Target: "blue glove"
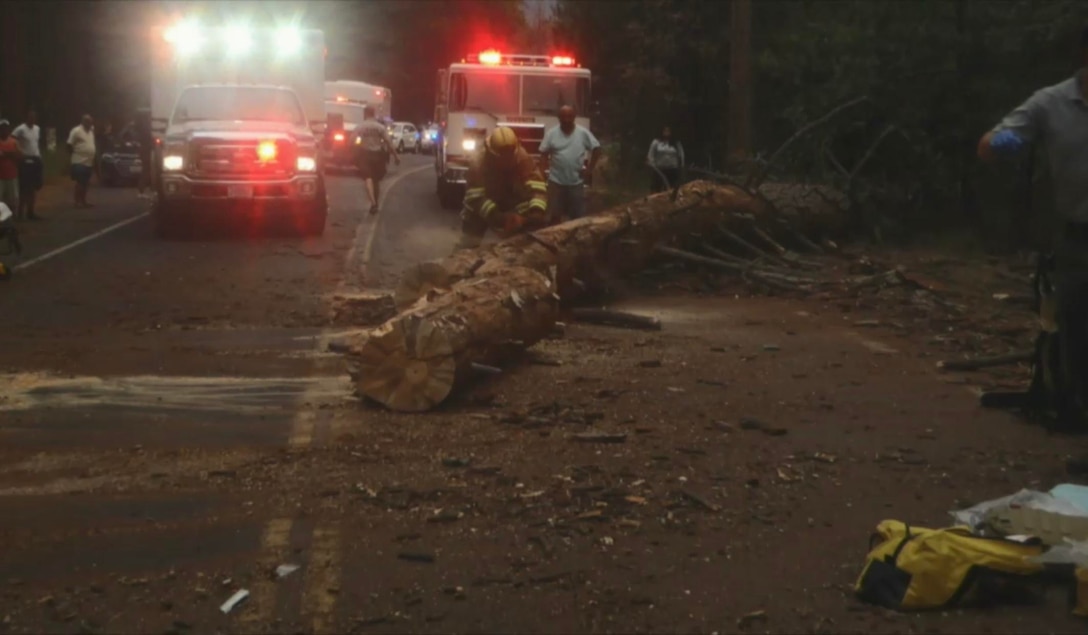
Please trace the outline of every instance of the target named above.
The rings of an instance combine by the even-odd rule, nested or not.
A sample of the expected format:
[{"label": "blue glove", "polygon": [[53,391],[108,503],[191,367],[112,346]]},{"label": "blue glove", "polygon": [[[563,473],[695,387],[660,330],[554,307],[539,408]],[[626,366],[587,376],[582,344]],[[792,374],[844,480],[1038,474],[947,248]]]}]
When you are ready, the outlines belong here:
[{"label": "blue glove", "polygon": [[1002,153],[1016,153],[1024,147],[1024,140],[1018,135],[1014,131],[1006,129],[995,134],[991,139],[990,145],[992,149]]}]

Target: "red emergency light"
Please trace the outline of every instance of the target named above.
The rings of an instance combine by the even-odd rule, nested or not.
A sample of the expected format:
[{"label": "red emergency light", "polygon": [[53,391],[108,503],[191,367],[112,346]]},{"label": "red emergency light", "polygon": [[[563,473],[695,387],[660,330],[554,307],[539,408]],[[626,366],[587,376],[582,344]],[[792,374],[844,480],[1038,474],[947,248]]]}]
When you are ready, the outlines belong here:
[{"label": "red emergency light", "polygon": [[574,58],[570,56],[564,56],[552,56],[551,62],[553,66],[574,66]]},{"label": "red emergency light", "polygon": [[491,49],[480,53],[478,57],[480,63],[488,65],[498,65],[502,63],[502,54],[494,49]]},{"label": "red emergency light", "polygon": [[335,142],[343,142],[345,138],[344,134],[340,132],[336,132],[333,137]]}]

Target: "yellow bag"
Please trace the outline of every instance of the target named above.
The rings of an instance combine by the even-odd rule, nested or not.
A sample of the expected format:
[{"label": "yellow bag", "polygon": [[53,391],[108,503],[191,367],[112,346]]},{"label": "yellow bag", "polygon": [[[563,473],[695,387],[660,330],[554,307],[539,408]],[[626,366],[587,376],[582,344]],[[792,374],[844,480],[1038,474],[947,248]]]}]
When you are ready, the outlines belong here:
[{"label": "yellow bag", "polygon": [[975,600],[1010,581],[1023,582],[1044,571],[1044,565],[1031,562],[1030,558],[1040,555],[1046,548],[1041,544],[1026,544],[1010,540],[984,538],[973,535],[967,527],[955,527],[936,530],[909,526],[901,521],[885,520],[879,524],[871,542],[867,563],[855,586],[855,592],[863,601],[896,610],[915,610],[938,609]]}]

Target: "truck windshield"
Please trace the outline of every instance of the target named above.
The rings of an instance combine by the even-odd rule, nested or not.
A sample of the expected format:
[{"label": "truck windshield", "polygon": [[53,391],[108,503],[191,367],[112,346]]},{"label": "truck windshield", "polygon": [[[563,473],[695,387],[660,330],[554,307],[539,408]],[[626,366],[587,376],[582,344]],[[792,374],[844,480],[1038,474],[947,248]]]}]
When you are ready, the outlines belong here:
[{"label": "truck windshield", "polygon": [[329,114],[338,114],[342,116],[344,122],[357,125],[364,121],[364,107],[361,105],[338,103],[326,103],[326,112]]},{"label": "truck windshield", "polygon": [[519,106],[519,75],[510,73],[480,72],[478,73],[454,73],[451,77],[450,110],[454,112],[468,111],[479,112],[492,116],[499,114],[517,114]]},{"label": "truck windshield", "polygon": [[172,117],[173,123],[183,123],[195,121],[267,121],[303,125],[305,121],[298,99],[292,91],[279,88],[224,86],[205,86],[186,89],[179,98]]},{"label": "truck windshield", "polygon": [[523,114],[538,114],[557,115],[560,108],[564,105],[571,105],[579,115],[585,115],[589,89],[589,81],[586,77],[525,75],[523,79]]}]

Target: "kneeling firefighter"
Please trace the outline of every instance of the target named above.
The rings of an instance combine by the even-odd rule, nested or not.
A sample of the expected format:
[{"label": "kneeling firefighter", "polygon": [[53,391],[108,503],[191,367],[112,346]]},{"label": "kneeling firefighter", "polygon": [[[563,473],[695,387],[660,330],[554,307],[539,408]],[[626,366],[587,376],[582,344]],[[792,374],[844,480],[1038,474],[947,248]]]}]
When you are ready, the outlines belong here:
[{"label": "kneeling firefighter", "polygon": [[547,213],[547,186],[536,162],[521,145],[513,130],[507,127],[498,127],[486,138],[485,147],[470,158],[462,216],[462,235],[457,249],[478,247],[489,228],[505,236],[547,225],[549,221]]},{"label": "kneeling firefighter", "polygon": [[1031,410],[1053,412],[1059,427],[1088,429],[1088,105],[1088,30],[1087,26],[1081,34],[1081,69],[1071,78],[1038,91],[979,141],[978,152],[981,159],[989,161],[1001,156],[1016,155],[1032,144],[1040,144],[1046,150],[1052,174],[1056,212],[1059,224],[1051,254],[1042,256],[1036,278],[1036,294],[1043,326],[1036,345],[1035,376],[1024,405]]}]

